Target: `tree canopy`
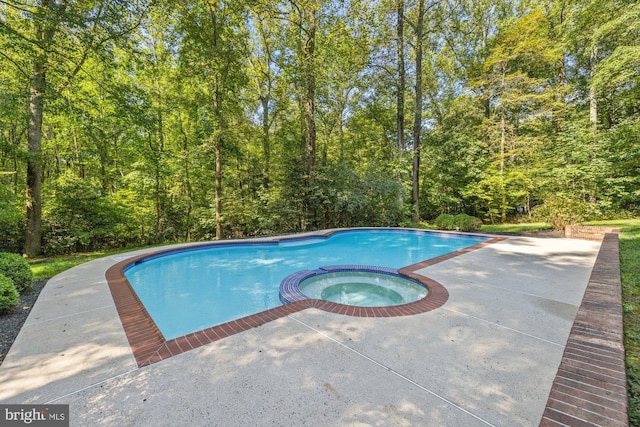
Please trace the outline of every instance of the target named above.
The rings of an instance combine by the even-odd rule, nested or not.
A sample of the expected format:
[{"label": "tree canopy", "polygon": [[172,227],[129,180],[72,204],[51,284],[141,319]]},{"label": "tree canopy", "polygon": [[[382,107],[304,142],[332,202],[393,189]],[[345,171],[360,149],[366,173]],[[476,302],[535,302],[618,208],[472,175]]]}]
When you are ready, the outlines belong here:
[{"label": "tree canopy", "polygon": [[252,236],[346,226],[396,226],[449,214],[469,214],[491,223],[548,216],[559,209],[575,220],[637,215],[640,210],[640,4],[630,0],[275,0],[101,1],[5,0],[0,7],[0,248],[33,256],[128,245]]}]

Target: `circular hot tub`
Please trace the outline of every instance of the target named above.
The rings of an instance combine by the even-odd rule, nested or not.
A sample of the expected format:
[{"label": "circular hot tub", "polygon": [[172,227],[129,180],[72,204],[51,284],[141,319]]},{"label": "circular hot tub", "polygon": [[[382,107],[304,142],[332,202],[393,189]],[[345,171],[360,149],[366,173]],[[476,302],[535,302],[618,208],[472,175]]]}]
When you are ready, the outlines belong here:
[{"label": "circular hot tub", "polygon": [[[323,288],[320,295],[320,299],[343,304],[350,305],[371,307],[372,306],[385,306],[402,304],[406,302],[401,294],[382,285],[371,284],[364,282],[362,278],[356,277],[352,277],[356,274],[343,277],[338,273],[334,273],[340,275],[340,279],[346,279],[346,283],[340,283],[328,286]],[[361,273],[367,274],[366,279],[371,278],[374,273]],[[307,289],[302,289],[302,293],[308,293]],[[314,286],[309,282],[308,287]],[[308,280],[313,283],[314,278]]]},{"label": "circular hot tub", "polygon": [[296,273],[284,279],[280,287],[280,298],[283,303],[287,303],[305,299],[319,299],[345,305],[364,307],[382,307],[406,304],[423,299],[428,293],[427,288],[419,282],[399,274],[395,270],[381,267],[359,266],[335,266],[331,267],[323,267],[317,270],[307,270]]}]

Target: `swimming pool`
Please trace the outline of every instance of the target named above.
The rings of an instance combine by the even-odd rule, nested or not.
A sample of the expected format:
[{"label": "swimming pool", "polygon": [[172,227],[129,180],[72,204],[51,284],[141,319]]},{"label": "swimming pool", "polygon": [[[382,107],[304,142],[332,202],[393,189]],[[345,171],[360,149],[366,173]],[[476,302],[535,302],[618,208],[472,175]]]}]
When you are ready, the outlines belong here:
[{"label": "swimming pool", "polygon": [[136,261],[124,268],[124,273],[131,286],[164,337],[170,339],[279,306],[279,285],[284,278],[298,271],[317,268],[324,265],[371,265],[397,269],[486,241],[487,237],[398,229],[351,229],[332,233],[327,236],[310,236],[269,241],[219,242],[211,245],[185,248],[156,254]]}]

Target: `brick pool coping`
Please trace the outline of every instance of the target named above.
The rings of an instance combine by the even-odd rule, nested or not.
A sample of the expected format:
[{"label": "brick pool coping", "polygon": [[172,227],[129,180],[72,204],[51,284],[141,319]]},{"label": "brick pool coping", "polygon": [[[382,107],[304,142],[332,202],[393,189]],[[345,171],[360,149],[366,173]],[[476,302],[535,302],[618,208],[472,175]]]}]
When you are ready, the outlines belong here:
[{"label": "brick pool coping", "polygon": [[606,233],[604,237],[583,298],[570,333],[561,362],[556,375],[540,425],[545,427],[560,426],[628,426],[628,399],[626,382],[625,353],[623,342],[623,317],[621,298],[621,287],[619,253],[619,238],[617,233]]},{"label": "brick pool coping", "polygon": [[[448,291],[439,283],[427,277],[415,273],[415,271],[506,239],[505,237],[496,237],[475,245],[405,267],[398,269],[398,273],[418,281],[428,288],[428,293],[423,299],[403,305],[384,307],[356,307],[315,299],[309,299],[291,303],[208,328],[170,340],[166,340],[156,325],[126,278],[124,272],[127,266],[145,258],[176,250],[175,248],[152,252],[130,258],[117,263],[108,269],[105,274],[115,305],[137,365],[143,367],[196,348],[309,308],[314,308],[338,314],[360,317],[392,317],[413,315],[430,311],[442,306],[449,298]],[[188,245],[177,250],[184,250],[229,244],[229,242],[220,241]],[[335,231],[300,238],[305,238],[332,235]],[[274,243],[291,238],[266,240],[260,243]]]}]

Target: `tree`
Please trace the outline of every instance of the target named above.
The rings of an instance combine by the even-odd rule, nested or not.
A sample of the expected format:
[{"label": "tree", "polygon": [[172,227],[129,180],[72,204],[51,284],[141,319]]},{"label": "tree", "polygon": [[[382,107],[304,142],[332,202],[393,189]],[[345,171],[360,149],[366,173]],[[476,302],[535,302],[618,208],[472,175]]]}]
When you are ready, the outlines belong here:
[{"label": "tree", "polygon": [[[531,153],[536,153],[543,146],[544,136],[540,131],[554,107],[555,97],[555,88],[547,83],[562,52],[554,48],[548,37],[548,30],[542,10],[538,8],[532,10],[501,32],[496,39],[484,64],[485,75],[482,83],[488,90],[492,107],[495,112],[485,122],[494,161],[495,170],[489,173],[484,182],[491,195],[493,207],[499,214],[502,222],[506,221],[507,211],[521,195],[519,189],[525,189],[524,196],[531,185],[526,177],[536,170],[529,163]],[[527,167],[520,170],[520,164]]]},{"label": "tree", "polygon": [[277,31],[282,29],[277,27],[278,20],[273,18],[273,11],[267,9],[266,11],[258,10],[252,14],[252,20],[255,31],[253,35],[253,52],[250,58],[251,66],[251,72],[260,104],[262,140],[262,184],[265,191],[269,190],[271,163],[271,135],[274,118],[274,93],[277,80],[279,67],[276,63],[276,58],[278,46],[276,45]]},{"label": "tree", "polygon": [[43,178],[42,139],[46,103],[58,95],[63,95],[70,82],[77,76],[90,55],[103,49],[108,43],[129,33],[137,26],[145,4],[136,2],[125,5],[107,2],[96,4],[89,2],[71,3],[67,1],[38,0],[32,5],[7,2],[3,3],[0,17],[3,25],[7,30],[7,37],[12,48],[1,56],[28,78],[28,120],[27,143],[28,149],[26,190],[26,203],[27,221],[24,251],[27,256],[36,256],[42,251],[42,182]]},{"label": "tree", "polygon": [[414,116],[412,134],[412,152],[413,156],[412,169],[412,221],[417,223],[420,219],[420,174],[421,144],[421,135],[423,128],[424,113],[423,108],[424,104],[423,93],[423,64],[424,58],[423,51],[425,43],[425,39],[433,29],[425,27],[425,15],[438,6],[438,2],[434,1],[426,5],[424,0],[418,0],[415,12],[415,24],[412,24],[414,33],[415,75],[414,94],[415,92],[414,107]]},{"label": "tree", "polygon": [[396,137],[397,143],[397,148],[399,152],[404,149],[404,136],[405,94],[406,82],[404,36],[404,21],[405,7],[404,0],[397,0],[397,22],[396,26],[397,34],[397,72],[398,78],[396,99],[397,107],[396,117],[397,127],[397,133]]},{"label": "tree", "polygon": [[424,16],[426,12],[425,7],[424,0],[418,0],[417,16],[415,28],[415,99],[413,131],[413,157],[412,180],[412,200],[413,208],[412,221],[417,223],[420,219],[419,188],[420,179],[419,174],[420,169],[421,141],[423,106],[422,75],[423,47],[424,39]]},{"label": "tree", "polygon": [[[181,27],[183,38],[180,50],[180,58],[183,74],[195,82],[191,101],[202,106],[201,117],[205,141],[203,148],[213,155],[215,176],[214,188],[215,236],[217,240],[223,237],[224,166],[226,153],[234,145],[230,124],[234,119],[234,114],[240,114],[240,104],[234,96],[243,85],[246,78],[244,63],[247,35],[244,26],[245,22],[243,4],[234,2],[200,1],[181,4]],[[203,104],[200,100],[207,100]]]},{"label": "tree", "polygon": [[600,57],[591,80],[590,91],[601,95],[600,109],[601,130],[597,135],[600,141],[602,156],[609,168],[600,171],[602,186],[601,196],[618,208],[634,211],[640,204],[640,178],[637,173],[639,164],[637,156],[630,154],[639,152],[637,133],[640,129],[640,120],[638,108],[640,100],[640,41],[637,35],[640,28],[640,5],[636,2],[622,2],[612,5],[610,19],[606,20],[594,31],[591,44],[599,47]]},{"label": "tree", "polygon": [[[15,248],[18,234],[26,235],[24,249],[29,256],[69,245],[75,250],[103,246],[268,234],[353,225],[394,225],[436,217],[441,213],[468,213],[496,222],[531,213],[536,206],[552,204],[555,195],[575,206],[588,205],[590,216],[640,210],[640,179],[637,162],[640,96],[638,35],[639,5],[631,0],[522,1],[470,0],[394,0],[364,1],[279,0],[275,1],[201,0],[155,2],[8,0],[0,3],[0,224],[7,237],[1,244]],[[73,205],[82,209],[76,218],[66,210]],[[126,223],[119,225],[104,218],[112,214]]]},{"label": "tree", "polygon": [[45,94],[47,85],[46,70],[52,43],[60,21],[67,7],[67,3],[58,4],[53,1],[45,0],[35,4],[37,9],[33,14],[38,17],[33,20],[33,38],[37,50],[33,55],[29,84],[29,90],[30,94],[29,103],[28,151],[26,200],[27,214],[27,222],[24,253],[28,256],[39,255],[41,251],[42,237],[42,198],[41,194],[42,170],[42,162],[40,156],[42,145],[42,130]]}]

